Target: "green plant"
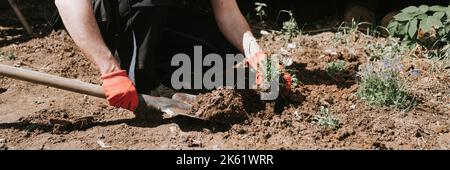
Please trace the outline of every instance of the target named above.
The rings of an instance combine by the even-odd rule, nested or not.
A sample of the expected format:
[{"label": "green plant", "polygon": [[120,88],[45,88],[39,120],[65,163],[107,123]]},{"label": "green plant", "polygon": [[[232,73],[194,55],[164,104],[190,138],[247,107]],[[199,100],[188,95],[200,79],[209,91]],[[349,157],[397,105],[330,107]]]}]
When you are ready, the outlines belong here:
[{"label": "green plant", "polygon": [[267,15],[266,11],[265,10],[266,6],[267,8],[267,4],[259,2],[255,2],[256,8],[255,7],[256,14],[259,18],[261,23],[264,23],[264,17],[268,16]]},{"label": "green plant", "polygon": [[388,57],[392,58],[394,56],[399,55],[403,55],[406,51],[409,48],[404,44],[399,43],[398,40],[391,37],[390,37],[385,40],[387,41],[376,41],[367,43],[367,44],[364,49],[366,54],[370,57],[370,60],[379,60]]},{"label": "green plant", "polygon": [[349,22],[342,22],[338,28],[332,40],[334,47],[337,48],[340,44],[344,44],[346,45],[353,41],[354,42],[358,40],[359,36],[358,34],[360,25],[366,24],[364,23],[357,23],[353,18],[352,22],[348,23]]},{"label": "green plant", "polygon": [[262,82],[262,89],[269,89],[271,82],[274,81],[274,78],[279,77],[281,73],[281,70],[277,67],[276,63],[277,64],[275,60],[274,60],[276,56],[272,56],[264,59],[260,64],[259,70],[263,77]]},{"label": "green plant", "polygon": [[16,56],[15,55],[11,50],[8,54],[8,59],[11,60],[16,60]]},{"label": "green plant", "polygon": [[417,43],[421,44],[428,48],[438,48],[442,46],[448,41],[448,34],[450,31],[450,7],[437,6],[439,5],[433,6],[422,5],[417,7],[415,6],[410,6],[402,10],[401,10],[399,14],[395,15],[393,21],[388,25],[388,29],[391,35],[400,37],[404,42],[411,46]]},{"label": "green plant", "polygon": [[266,90],[270,89],[270,86],[273,81],[279,81],[280,89],[291,91],[295,90],[299,83],[297,76],[294,70],[287,69],[286,67],[290,66],[293,62],[291,58],[282,56],[279,54],[274,54],[262,61],[260,64],[259,70],[262,76],[262,81],[261,90]]},{"label": "green plant", "polygon": [[323,107],[325,106],[321,106],[318,114],[314,116],[313,121],[322,126],[329,127],[333,129],[338,129],[339,127],[339,122],[337,119],[333,118],[332,113],[328,110],[330,109]]},{"label": "green plant", "polygon": [[335,76],[344,72],[347,70],[347,62],[343,60],[339,60],[335,61],[327,63],[327,65],[326,69],[327,73],[331,76]]},{"label": "green plant", "polygon": [[287,21],[283,22],[283,24],[282,33],[285,35],[287,42],[292,42],[292,38],[299,34],[300,32],[300,28],[299,30],[298,24],[296,21],[292,11],[286,10],[280,10],[279,14],[278,15],[277,20],[278,20],[281,14],[281,13],[285,13],[289,15],[290,19]]},{"label": "green plant", "polygon": [[344,34],[352,34],[358,32],[360,25],[366,24],[364,22],[360,23],[359,24],[356,20],[352,19],[352,20],[350,23],[346,22],[342,22],[340,26],[338,28],[338,32],[342,32]]},{"label": "green plant", "polygon": [[392,58],[386,57],[381,61],[380,60],[374,61],[363,66],[358,74],[361,79],[359,88],[357,94],[361,99],[366,101],[370,104],[381,106],[394,106],[398,108],[406,108],[411,103],[410,96],[407,91],[399,75],[402,68],[400,61],[400,57],[398,56]]}]

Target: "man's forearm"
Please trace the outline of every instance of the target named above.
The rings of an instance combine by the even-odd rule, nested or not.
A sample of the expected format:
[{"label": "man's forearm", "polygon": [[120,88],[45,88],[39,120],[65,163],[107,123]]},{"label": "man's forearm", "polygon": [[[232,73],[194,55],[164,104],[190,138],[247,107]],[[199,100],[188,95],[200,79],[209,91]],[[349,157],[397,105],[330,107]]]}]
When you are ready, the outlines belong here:
[{"label": "man's forearm", "polygon": [[240,11],[238,6],[235,0],[211,0],[212,4],[215,14],[216,20],[220,29],[228,40],[237,48],[242,52],[248,57],[252,56],[257,53],[261,51],[261,50],[251,32],[250,26]]},{"label": "man's forearm", "polygon": [[71,36],[74,41],[85,55],[94,62],[99,68],[101,73],[104,74],[120,70],[120,67],[110,51],[106,45],[102,37],[97,23],[95,19],[91,0],[54,0],[66,28],[68,32]]}]

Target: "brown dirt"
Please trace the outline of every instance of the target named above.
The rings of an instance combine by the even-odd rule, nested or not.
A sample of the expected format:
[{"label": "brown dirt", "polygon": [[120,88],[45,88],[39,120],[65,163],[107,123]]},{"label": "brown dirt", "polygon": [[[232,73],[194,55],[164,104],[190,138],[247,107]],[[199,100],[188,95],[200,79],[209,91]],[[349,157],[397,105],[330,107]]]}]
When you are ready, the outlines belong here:
[{"label": "brown dirt", "polygon": [[225,124],[229,123],[233,124],[245,121],[248,117],[247,113],[244,107],[244,102],[242,96],[233,90],[229,89],[219,89],[209,93],[198,95],[195,104],[193,105],[192,114],[205,119],[208,120],[220,123],[225,123]]},{"label": "brown dirt", "polygon": [[[289,100],[281,100],[274,102],[260,102],[257,95],[244,92],[221,90],[202,95],[199,99],[211,103],[221,101],[216,105],[199,105],[198,110],[209,116],[216,112],[225,112],[229,115],[249,115],[248,119],[241,123],[232,125],[225,125],[182,117],[167,119],[135,119],[133,113],[108,106],[104,100],[20,81],[0,76],[0,149],[450,149],[450,71],[448,66],[424,58],[420,55],[402,60],[406,72],[412,67],[422,70],[419,76],[407,76],[408,86],[416,97],[421,99],[419,105],[408,112],[388,107],[371,106],[358,99],[355,93],[358,88],[356,73],[358,66],[367,62],[367,55],[364,50],[366,45],[374,41],[383,41],[383,37],[377,39],[360,34],[354,35],[348,43],[333,44],[334,33],[325,33],[311,36],[300,36],[293,40],[299,45],[292,53],[294,64],[291,68],[298,76],[300,85],[294,90],[298,93]],[[69,37],[64,31],[54,32],[43,32],[37,36],[28,37],[20,31],[20,24],[14,18],[12,13],[6,13],[8,22],[0,22],[0,63],[76,79],[100,85],[99,73],[92,64],[83,57]],[[339,121],[339,128],[333,129],[319,125],[313,118],[319,114],[320,105],[329,108],[333,118]],[[350,69],[343,75],[332,77],[325,72],[326,62],[341,59],[347,61]],[[285,46],[279,37],[269,35],[261,38],[260,43],[270,52],[275,52]],[[109,146],[105,148],[99,145],[99,141]],[[15,37],[23,37],[18,41],[13,41]],[[13,23],[6,27],[2,23]]]}]

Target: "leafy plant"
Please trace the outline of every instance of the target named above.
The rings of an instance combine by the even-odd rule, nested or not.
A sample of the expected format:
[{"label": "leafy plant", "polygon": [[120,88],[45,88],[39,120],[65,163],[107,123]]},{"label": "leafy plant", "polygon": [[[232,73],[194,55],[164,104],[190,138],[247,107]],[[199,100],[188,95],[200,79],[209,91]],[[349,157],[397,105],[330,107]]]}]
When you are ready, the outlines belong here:
[{"label": "leafy plant", "polygon": [[279,15],[278,13],[277,21],[281,14],[281,13],[285,13],[289,15],[290,19],[287,21],[283,22],[283,26],[282,31],[284,35],[285,35],[288,42],[292,42],[292,38],[296,36],[296,35],[300,33],[300,28],[299,30],[298,24],[296,21],[292,11],[288,10],[280,10]]},{"label": "leafy plant", "polygon": [[261,68],[260,66],[259,70],[263,77],[262,76],[262,81],[261,90],[271,89],[270,88],[271,82],[275,81],[279,81],[280,83],[280,89],[282,89],[286,91],[293,91],[297,86],[299,83],[299,81],[294,71],[292,70],[286,69],[286,66],[290,66],[293,62],[291,58],[289,57],[282,56],[278,54],[274,54],[269,57],[268,57],[260,63]]},{"label": "leafy plant", "polygon": [[261,72],[264,78],[264,81],[266,81],[266,83],[270,83],[273,79],[274,78],[278,76],[276,75],[280,75],[281,71],[277,66],[273,59],[275,58],[271,57],[267,57],[266,59],[262,61],[262,63]]},{"label": "leafy plant", "polygon": [[391,37],[386,39],[386,41],[378,41],[367,43],[367,44],[364,49],[366,54],[370,57],[370,60],[379,60],[388,57],[392,58],[394,56],[399,55],[403,55],[408,48],[408,47],[403,44],[399,43],[397,39]]},{"label": "leafy plant", "polygon": [[432,6],[422,5],[417,7],[415,6],[410,6],[404,9],[398,14],[394,16],[394,20],[388,25],[388,29],[391,35],[400,37],[405,42],[410,45],[414,45],[416,42],[429,48],[434,48],[442,46],[442,43],[446,43],[448,40],[448,34],[450,31],[450,7],[445,7],[436,5]]},{"label": "leafy plant", "polygon": [[347,62],[343,60],[339,60],[335,61],[327,63],[327,65],[326,69],[327,73],[331,76],[335,76],[344,72],[347,70]]},{"label": "leafy plant", "polygon": [[333,129],[338,129],[339,127],[339,121],[336,119],[332,117],[332,113],[330,112],[328,108],[326,108],[323,106],[321,106],[319,110],[319,114],[314,116],[313,121],[322,126],[329,127]]},{"label": "leafy plant", "polygon": [[259,2],[255,2],[256,8],[255,7],[256,15],[259,17],[260,21],[260,22],[264,23],[264,17],[268,16],[267,15],[266,11],[265,10],[266,6],[267,8],[267,4]]},{"label": "leafy plant", "polygon": [[398,108],[406,108],[410,103],[410,97],[405,88],[399,75],[401,71],[402,67],[400,62],[400,58],[401,57],[397,56],[392,58],[386,57],[382,60],[378,60],[365,65],[358,74],[361,79],[359,88],[357,94],[360,98],[366,101],[370,104],[381,106],[394,106]]}]

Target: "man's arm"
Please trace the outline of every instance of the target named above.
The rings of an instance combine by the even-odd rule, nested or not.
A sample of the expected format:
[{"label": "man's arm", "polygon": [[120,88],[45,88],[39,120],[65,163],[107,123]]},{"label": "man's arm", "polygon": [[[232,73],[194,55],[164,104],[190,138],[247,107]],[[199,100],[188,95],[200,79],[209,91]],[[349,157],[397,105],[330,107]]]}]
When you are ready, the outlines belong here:
[{"label": "man's arm", "polygon": [[246,63],[256,71],[256,86],[259,87],[263,81],[263,77],[260,71],[260,64],[267,56],[261,49],[256,40],[251,32],[250,26],[246,20],[243,16],[235,0],[211,0],[211,2],[214,12],[216,20],[218,24],[219,28],[227,39],[247,57]]},{"label": "man's arm", "polygon": [[91,0],[54,0],[64,24],[68,32],[71,36],[74,41],[85,55],[97,65],[102,75],[116,71],[120,70],[120,67],[110,51],[106,45],[102,37],[95,19]]},{"label": "man's arm", "polygon": [[106,45],[102,37],[97,23],[94,14],[91,0],[54,0],[66,29],[69,33],[74,41],[85,55],[97,65],[102,75],[103,83],[102,85],[107,99],[110,105],[134,111],[138,105],[138,95],[134,85],[129,78],[125,70],[122,70],[109,49]]},{"label": "man's arm", "polygon": [[261,48],[257,43],[251,32],[250,26],[249,25],[239,9],[239,8],[235,0],[211,0],[211,2],[214,12],[217,23],[220,29],[225,36],[231,43],[248,57],[254,57],[257,53],[261,52]]}]

